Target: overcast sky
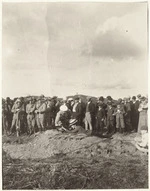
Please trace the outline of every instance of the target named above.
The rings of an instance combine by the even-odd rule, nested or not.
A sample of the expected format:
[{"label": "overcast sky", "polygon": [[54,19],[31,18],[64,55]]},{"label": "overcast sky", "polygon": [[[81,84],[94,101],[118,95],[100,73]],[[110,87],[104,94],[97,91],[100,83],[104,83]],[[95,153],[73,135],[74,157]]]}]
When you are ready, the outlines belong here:
[{"label": "overcast sky", "polygon": [[3,97],[10,96],[10,97],[30,95],[38,95],[43,94],[47,96],[57,95],[62,97],[78,93],[96,96],[105,96],[110,95],[115,98],[124,97],[129,95],[146,94],[148,81],[147,40],[147,3],[3,3],[2,33],[3,49],[2,53],[3,57]]}]

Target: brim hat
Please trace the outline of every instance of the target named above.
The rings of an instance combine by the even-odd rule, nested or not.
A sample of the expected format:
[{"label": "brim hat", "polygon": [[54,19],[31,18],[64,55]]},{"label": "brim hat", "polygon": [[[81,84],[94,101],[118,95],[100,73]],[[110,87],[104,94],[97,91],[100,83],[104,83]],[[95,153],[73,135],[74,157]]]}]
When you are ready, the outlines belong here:
[{"label": "brim hat", "polygon": [[18,100],[17,98],[16,103],[20,102],[21,104],[21,100],[19,98]]},{"label": "brim hat", "polygon": [[7,96],[6,101],[10,101],[10,98],[8,97]]},{"label": "brim hat", "polygon": [[70,119],[69,123],[70,127],[71,125],[75,125],[77,123],[77,119]]},{"label": "brim hat", "polygon": [[140,98],[141,98],[141,94],[138,94],[137,97]]},{"label": "brim hat", "polygon": [[133,96],[132,99],[135,100],[136,100],[136,96]]},{"label": "brim hat", "polygon": [[74,100],[79,100],[80,98],[79,97],[75,97]]},{"label": "brim hat", "polygon": [[99,96],[99,101],[104,101],[104,97],[102,95],[100,98]]},{"label": "brim hat", "polygon": [[57,99],[57,96],[54,96],[50,99]]},{"label": "brim hat", "polygon": [[68,107],[64,105],[60,106],[60,111],[68,111]]},{"label": "brim hat", "polygon": [[145,101],[146,99],[144,96],[140,98],[142,100],[140,101]]},{"label": "brim hat", "polygon": [[68,98],[68,101],[73,101],[73,98]]},{"label": "brim hat", "polygon": [[112,99],[112,97],[111,96],[107,96],[107,100],[111,101]]}]

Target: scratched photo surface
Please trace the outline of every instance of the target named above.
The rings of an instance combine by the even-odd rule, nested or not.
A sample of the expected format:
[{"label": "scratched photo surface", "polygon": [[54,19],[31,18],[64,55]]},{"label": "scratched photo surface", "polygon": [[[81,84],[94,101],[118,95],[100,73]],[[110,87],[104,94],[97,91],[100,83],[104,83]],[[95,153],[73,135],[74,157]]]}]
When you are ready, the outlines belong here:
[{"label": "scratched photo surface", "polygon": [[127,3],[77,2],[44,2],[14,3],[2,3],[2,167],[3,189],[80,189],[129,189],[148,188],[148,61],[148,2]]}]

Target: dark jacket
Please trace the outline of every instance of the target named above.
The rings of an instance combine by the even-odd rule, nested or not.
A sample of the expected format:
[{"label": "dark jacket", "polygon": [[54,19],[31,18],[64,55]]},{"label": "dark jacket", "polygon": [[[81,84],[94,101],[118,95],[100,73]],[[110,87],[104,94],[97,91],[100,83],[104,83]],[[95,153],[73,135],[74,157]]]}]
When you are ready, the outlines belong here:
[{"label": "dark jacket", "polygon": [[[82,110],[81,103],[78,103],[75,109],[76,110],[72,112],[72,117],[78,120],[81,116],[82,112]],[[73,106],[74,106],[74,105],[73,104]]]},{"label": "dark jacket", "polygon": [[102,109],[98,110],[96,117],[98,119],[104,119],[105,117],[105,111],[102,107]]},{"label": "dark jacket", "polygon": [[113,108],[109,108],[108,106],[107,111],[107,120],[114,120],[114,114],[113,116],[115,109],[116,108],[111,107]]},{"label": "dark jacket", "polygon": [[136,103],[131,102],[131,112],[138,112],[140,102],[139,104],[139,101],[134,102]]},{"label": "dark jacket", "polygon": [[90,114],[94,116],[96,111],[95,104],[91,102],[88,104],[87,102],[86,107],[86,112],[90,112]]}]

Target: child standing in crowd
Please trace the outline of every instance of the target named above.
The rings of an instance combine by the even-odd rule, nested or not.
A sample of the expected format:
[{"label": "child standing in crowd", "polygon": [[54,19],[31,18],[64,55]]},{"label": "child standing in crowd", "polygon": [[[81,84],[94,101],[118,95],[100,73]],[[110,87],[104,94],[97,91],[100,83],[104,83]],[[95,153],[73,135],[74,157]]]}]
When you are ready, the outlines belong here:
[{"label": "child standing in crowd", "polygon": [[98,134],[102,134],[103,132],[104,124],[105,114],[105,110],[103,108],[103,104],[101,103],[98,104],[98,109],[96,117],[96,131]]},{"label": "child standing in crowd", "polygon": [[112,114],[116,116],[116,131],[122,133],[123,133],[125,128],[124,117],[124,113],[125,113],[124,109],[121,104],[122,103],[118,103],[117,106],[116,110],[115,108],[115,112],[116,113]]}]

